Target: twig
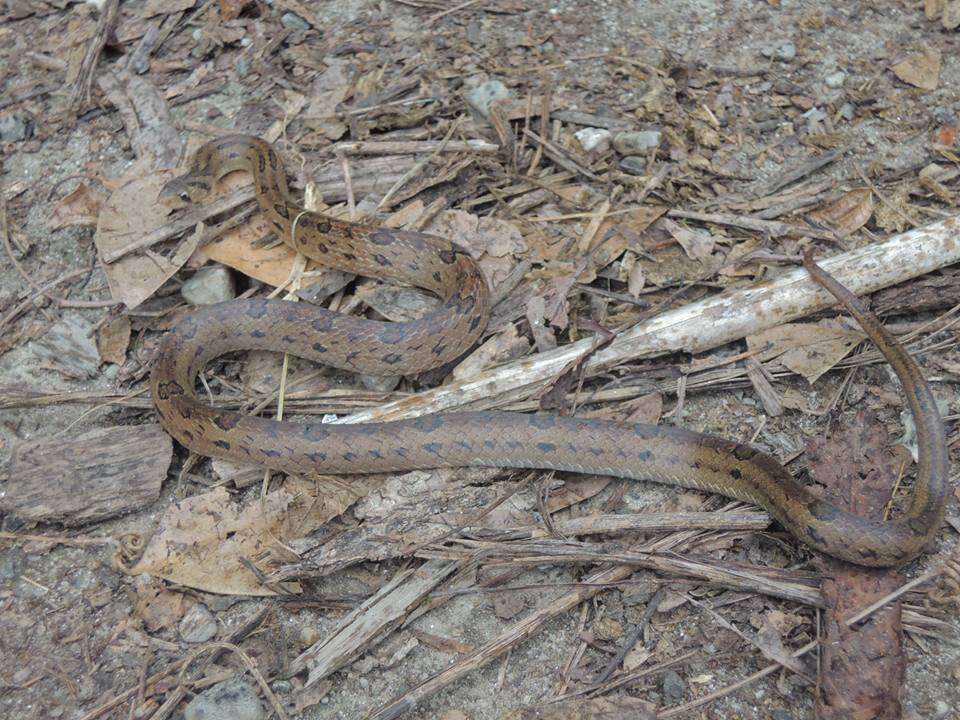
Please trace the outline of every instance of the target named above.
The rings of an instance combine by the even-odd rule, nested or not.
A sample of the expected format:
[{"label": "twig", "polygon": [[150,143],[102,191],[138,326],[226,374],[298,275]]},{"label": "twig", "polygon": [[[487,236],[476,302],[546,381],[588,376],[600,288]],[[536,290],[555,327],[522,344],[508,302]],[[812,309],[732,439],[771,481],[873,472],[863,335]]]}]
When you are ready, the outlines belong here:
[{"label": "twig", "polygon": [[[828,307],[835,301],[811,280],[804,269],[795,269],[745,289],[715,296],[654,316],[620,333],[613,342],[589,357],[583,367],[588,377],[617,364],[677,351],[701,352]],[[434,413],[465,406],[490,407],[500,395],[531,396],[593,347],[593,338],[588,337],[553,350],[517,360],[478,374],[468,380],[456,381],[399,401],[364,410],[336,421],[345,423],[378,421]],[[950,218],[820,261],[823,266],[856,294],[865,294],[960,261],[960,236],[956,231],[958,220]]]},{"label": "twig", "polygon": [[39,297],[58,285],[86,274],[91,273],[90,269],[85,268],[74,271],[61,276],[40,287],[37,291],[33,293],[7,313],[0,321],[0,331],[13,319],[32,304]]},{"label": "twig", "polygon": [[377,205],[378,210],[388,206],[389,201],[400,189],[407,182],[418,173],[436,156],[443,152],[453,135],[460,126],[461,122],[459,118],[456,122],[452,123],[445,137],[435,149],[427,156],[423,158],[416,163],[394,183]]},{"label": "twig", "polygon": [[100,15],[96,29],[89,43],[80,67],[80,71],[71,89],[69,100],[70,107],[75,111],[90,102],[95,70],[109,34],[116,20],[118,14],[119,0],[107,0],[100,10]]},{"label": "twig", "polygon": [[483,140],[476,139],[464,141],[427,140],[423,141],[372,141],[342,142],[335,145],[330,148],[334,154],[359,155],[396,155],[430,153],[457,153],[470,152],[482,154],[497,154],[498,146]]},{"label": "twig", "polygon": [[[664,720],[675,717],[684,716],[692,710],[707,704],[732,693],[776,671],[783,666],[779,663],[773,663],[761,670],[731,685],[703,696],[685,704],[659,712],[656,718]],[[816,647],[818,642],[812,641],[793,653],[793,657],[800,657]]]}]

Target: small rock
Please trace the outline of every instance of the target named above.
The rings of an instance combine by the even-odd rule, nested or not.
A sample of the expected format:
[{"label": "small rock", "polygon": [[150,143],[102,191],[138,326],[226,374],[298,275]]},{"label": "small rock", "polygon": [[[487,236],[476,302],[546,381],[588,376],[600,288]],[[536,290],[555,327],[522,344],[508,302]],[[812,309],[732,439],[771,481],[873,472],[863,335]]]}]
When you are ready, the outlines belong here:
[{"label": "small rock", "polygon": [[33,118],[28,113],[22,112],[15,112],[0,116],[0,141],[5,142],[17,142],[29,139],[33,136],[34,126]]},{"label": "small rock", "polygon": [[943,700],[937,700],[934,707],[934,717],[938,720],[947,718],[950,714],[952,709],[949,703]]},{"label": "small rock", "polygon": [[376,392],[390,392],[396,388],[403,376],[377,376],[364,374],[359,376],[362,384],[369,390]]},{"label": "small rock", "polygon": [[499,80],[491,80],[477,86],[466,95],[466,102],[484,118],[489,118],[491,105],[497,101],[506,99],[510,97],[510,92],[506,86]]},{"label": "small rock", "polygon": [[658,130],[645,130],[643,131],[630,131],[617,133],[613,138],[613,147],[619,154],[629,156],[643,154],[652,149],[659,147],[661,140],[661,132]]},{"label": "small rock", "polygon": [[574,135],[580,144],[583,150],[587,152],[594,152],[601,154],[609,149],[612,135],[610,131],[605,129],[587,127],[580,130]]},{"label": "small rock", "polygon": [[300,630],[299,637],[301,645],[305,648],[310,647],[320,640],[321,634],[317,628],[310,626],[305,626]]},{"label": "small rock", "polygon": [[845,102],[841,107],[839,111],[840,116],[846,120],[849,121],[853,120],[856,116],[856,106],[850,102]]},{"label": "small rock", "polygon": [[251,684],[238,679],[233,679],[215,685],[198,695],[189,703],[184,712],[184,720],[263,720],[266,716],[256,690]]},{"label": "small rock", "polygon": [[221,265],[214,265],[201,269],[185,282],[181,289],[181,294],[186,301],[193,305],[206,305],[226,301],[234,298],[236,293],[234,279],[229,269]]},{"label": "small rock", "polygon": [[289,694],[293,689],[292,683],[286,680],[278,680],[271,683],[271,688],[275,693],[280,694]]},{"label": "small rock", "polygon": [[300,16],[293,12],[286,12],[281,17],[280,22],[287,29],[304,31],[310,29],[310,24]]},{"label": "small rock", "polygon": [[674,670],[668,670],[664,675],[662,680],[661,689],[668,704],[676,703],[680,701],[685,697],[686,691],[686,685],[682,678]]},{"label": "small rock", "polygon": [[795,58],[797,52],[794,43],[788,41],[777,47],[775,51],[775,57],[781,61],[788,62]]},{"label": "small rock", "polygon": [[197,603],[185,613],[179,624],[179,632],[181,637],[185,642],[192,643],[206,642],[216,636],[218,628],[217,621],[204,604]]},{"label": "small rock", "polygon": [[17,577],[21,573],[24,561],[23,552],[18,548],[9,548],[0,557],[0,578],[7,580],[11,580]]},{"label": "small rock", "polygon": [[619,167],[625,172],[633,175],[642,176],[646,174],[646,161],[642,158],[634,156],[630,156],[622,159],[619,164]]},{"label": "small rock", "polygon": [[843,71],[837,71],[825,77],[824,82],[827,87],[835,89],[840,87],[844,84],[846,75]]},{"label": "small rock", "polygon": [[793,715],[789,712],[781,709],[777,709],[772,711],[771,716],[772,720],[793,720]]}]

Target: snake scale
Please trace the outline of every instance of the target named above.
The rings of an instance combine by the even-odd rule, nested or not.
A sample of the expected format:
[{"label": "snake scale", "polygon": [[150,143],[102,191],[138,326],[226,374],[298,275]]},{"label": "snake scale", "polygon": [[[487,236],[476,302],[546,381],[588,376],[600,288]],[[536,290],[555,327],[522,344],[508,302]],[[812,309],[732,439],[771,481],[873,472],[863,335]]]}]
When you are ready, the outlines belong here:
[{"label": "snake scale", "polygon": [[712,492],[763,506],[792,534],[815,550],[864,566],[893,566],[913,558],[940,528],[947,490],[947,457],[943,426],[934,398],[916,363],[852,294],[807,257],[804,266],[857,320],[897,373],[917,427],[919,459],[909,506],[892,522],[862,518],[816,497],[772,457],[747,445],[678,428],[552,415],[497,412],[459,412],[391,422],[349,425],[281,421],[220,410],[199,401],[196,379],[208,361],[229,351],[260,349],[283,351],[338,368],[369,374],[411,375],[456,359],[480,337],[490,313],[489,290],[476,262],[454,242],[430,235],[347,222],[303,210],[289,195],[283,163],[269,142],[240,134],[213,140],[198,150],[186,175],[170,181],[161,194],[169,205],[199,202],[225,174],[239,169],[251,172],[260,209],[275,231],[290,247],[327,266],[367,276],[398,280],[431,291],[443,299],[441,307],[418,320],[394,323],[347,316],[308,304],[265,299],[240,299],[190,310],[162,339],[151,381],[152,395],[161,423],[174,438],[196,452],[292,473],[360,474],[461,466],[481,466],[550,469],[654,481]]}]

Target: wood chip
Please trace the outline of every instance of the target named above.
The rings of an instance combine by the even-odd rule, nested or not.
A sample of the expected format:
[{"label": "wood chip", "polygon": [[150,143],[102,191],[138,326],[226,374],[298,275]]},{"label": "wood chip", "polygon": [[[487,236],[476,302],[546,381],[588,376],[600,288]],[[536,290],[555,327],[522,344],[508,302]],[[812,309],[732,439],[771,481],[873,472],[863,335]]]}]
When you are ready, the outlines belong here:
[{"label": "wood chip", "polygon": [[146,425],[105,427],[79,435],[46,437],[14,447],[10,468],[10,481],[0,499],[0,507],[21,519],[38,522],[54,521],[73,526],[101,520],[144,507],[157,499],[172,456],[172,440],[157,423]]}]

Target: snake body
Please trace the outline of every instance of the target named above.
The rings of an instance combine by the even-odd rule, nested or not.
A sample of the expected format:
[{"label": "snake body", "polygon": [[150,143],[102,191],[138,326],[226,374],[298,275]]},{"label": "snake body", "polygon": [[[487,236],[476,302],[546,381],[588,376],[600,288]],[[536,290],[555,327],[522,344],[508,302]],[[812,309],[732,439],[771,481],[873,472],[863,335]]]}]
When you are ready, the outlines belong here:
[{"label": "snake body", "polygon": [[262,299],[236,300],[190,310],[162,340],[150,384],[159,421],[174,438],[198,453],[293,473],[361,474],[462,466],[481,466],[549,469],[649,480],[722,494],[765,507],[791,534],[818,551],[864,566],[898,565],[917,555],[941,526],[947,489],[947,458],[943,426],[932,394],[916,363],[852,294],[807,257],[805,267],[856,319],[896,371],[917,426],[919,461],[909,506],[893,521],[865,519],[815,497],[772,457],[745,444],[677,428],[551,415],[496,412],[460,412],[391,422],[349,425],[280,421],[221,410],[201,402],[195,388],[198,375],[208,361],[231,350],[280,350],[331,366],[369,374],[404,375],[435,367],[457,358],[479,338],[489,315],[489,290],[475,261],[455,243],[430,235],[350,223],[303,210],[289,195],[283,165],[271,144],[252,136],[229,136],[209,142],[198,151],[187,174],[170,182],[163,191],[167,202],[199,202],[222,176],[237,169],[252,172],[259,208],[281,238],[297,251],[328,266],[368,276],[396,279],[434,292],[443,299],[441,308],[414,322],[389,323],[347,316],[308,304]]}]

